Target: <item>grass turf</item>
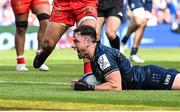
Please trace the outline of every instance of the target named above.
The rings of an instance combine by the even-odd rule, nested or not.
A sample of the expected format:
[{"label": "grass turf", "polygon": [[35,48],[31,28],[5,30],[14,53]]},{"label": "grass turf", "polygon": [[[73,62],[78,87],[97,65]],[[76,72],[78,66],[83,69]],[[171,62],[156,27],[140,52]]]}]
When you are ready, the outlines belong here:
[{"label": "grass turf", "polygon": [[[55,50],[51,56],[47,59],[47,64],[50,68],[50,71],[46,72],[42,72],[37,70],[32,67],[32,62],[35,55],[35,51],[30,50],[25,52],[26,61],[30,71],[26,72],[19,72],[15,71],[16,57],[15,50],[0,51],[0,110],[180,110],[180,91],[147,91],[125,90],[120,92],[108,91],[91,91],[81,92],[73,91],[70,86],[71,80],[80,78],[83,70],[82,61],[77,59],[76,52],[71,49],[61,49],[59,50]],[[179,54],[180,48],[172,48],[170,49],[140,49],[139,53],[142,58],[146,60],[146,62],[140,65],[154,64],[162,66],[166,68],[175,68],[180,71],[180,58]],[[126,54],[128,56],[129,52],[128,50]],[[134,65],[137,63],[133,63]]]}]

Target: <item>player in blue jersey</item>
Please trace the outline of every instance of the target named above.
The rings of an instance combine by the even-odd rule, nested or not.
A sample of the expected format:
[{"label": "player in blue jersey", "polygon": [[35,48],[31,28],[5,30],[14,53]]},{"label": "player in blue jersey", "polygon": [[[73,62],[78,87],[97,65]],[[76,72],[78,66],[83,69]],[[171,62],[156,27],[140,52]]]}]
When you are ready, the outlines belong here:
[{"label": "player in blue jersey", "polygon": [[152,6],[152,0],[128,0],[128,4],[130,9],[132,13],[130,17],[131,19],[131,21],[128,27],[127,31],[125,35],[121,41],[121,46],[122,44],[121,50],[123,53],[123,44],[124,46],[127,42],[131,34],[135,32],[135,34],[133,44],[131,49],[130,58],[131,61],[139,63],[143,63],[145,61],[142,59],[137,55],[139,46],[140,46],[141,41],[143,37],[144,32],[146,27],[146,25],[149,19],[152,18],[151,12]]},{"label": "player in blue jersey", "polygon": [[90,26],[82,26],[74,30],[73,42],[74,42],[73,48],[76,49],[79,56],[80,57],[86,58],[90,60],[92,69],[94,75],[101,84],[97,85],[90,85],[81,81],[74,81],[72,82],[72,86],[74,90],[97,90],[101,91],[106,90],[117,90],[128,89],[149,90],[176,90],[180,89],[180,72],[179,72],[174,69],[166,69],[159,66],[154,65],[140,66],[135,66],[131,65],[128,59],[121,53],[116,49],[108,47],[105,46],[97,43],[96,40],[96,32],[94,28]]},{"label": "player in blue jersey", "polygon": [[[109,40],[111,47],[118,49],[120,48],[120,39],[117,34],[116,34],[120,24],[121,24],[123,13],[122,15],[123,7],[123,0],[98,0],[98,6],[97,11],[98,9],[97,25],[96,29],[97,33],[97,40],[100,44],[102,29],[105,24],[106,28],[105,31],[107,36],[107,37]],[[85,76],[92,73],[92,71],[90,67],[90,63],[84,63],[84,75],[82,76]]]}]

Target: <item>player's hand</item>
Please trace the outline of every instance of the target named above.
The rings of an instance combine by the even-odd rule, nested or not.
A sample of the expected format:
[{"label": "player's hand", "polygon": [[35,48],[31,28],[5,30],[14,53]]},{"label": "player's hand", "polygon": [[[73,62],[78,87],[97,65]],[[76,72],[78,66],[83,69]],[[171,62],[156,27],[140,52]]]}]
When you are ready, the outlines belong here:
[{"label": "player's hand", "polygon": [[91,85],[89,85],[83,81],[81,80],[77,80],[79,81],[74,82],[74,84],[72,84],[72,88],[75,90],[80,91],[82,91],[95,90],[95,86]]},{"label": "player's hand", "polygon": [[71,81],[71,87],[74,87],[75,82],[76,83],[82,82],[86,83],[81,79],[77,79],[79,80],[75,79]]},{"label": "player's hand", "polygon": [[75,83],[79,83],[77,82],[82,81],[80,79],[78,80],[72,80],[71,83],[71,87],[74,88]]}]

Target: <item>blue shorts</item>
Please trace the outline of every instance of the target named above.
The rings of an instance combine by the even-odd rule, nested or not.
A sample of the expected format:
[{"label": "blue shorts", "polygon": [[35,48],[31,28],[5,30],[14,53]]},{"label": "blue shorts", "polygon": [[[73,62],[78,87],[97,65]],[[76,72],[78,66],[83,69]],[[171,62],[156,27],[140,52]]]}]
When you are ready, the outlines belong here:
[{"label": "blue shorts", "polygon": [[174,81],[175,78],[178,73],[175,69],[167,69],[154,65],[149,65],[144,67],[146,68],[144,69],[146,74],[145,79],[145,86],[144,86],[145,88],[144,89],[162,90],[170,90]]},{"label": "blue shorts", "polygon": [[146,2],[144,5],[144,9],[149,11],[150,13],[152,9],[152,1],[148,1],[150,2]]},{"label": "blue shorts", "polygon": [[143,2],[140,0],[128,0],[128,4],[130,9],[133,10],[137,8],[145,7],[143,5]]},{"label": "blue shorts", "polygon": [[141,7],[145,9],[146,10],[150,11],[151,13],[152,7],[152,0],[147,0],[144,2],[141,0],[128,0],[128,4],[131,10],[133,10],[137,8],[141,8]]}]

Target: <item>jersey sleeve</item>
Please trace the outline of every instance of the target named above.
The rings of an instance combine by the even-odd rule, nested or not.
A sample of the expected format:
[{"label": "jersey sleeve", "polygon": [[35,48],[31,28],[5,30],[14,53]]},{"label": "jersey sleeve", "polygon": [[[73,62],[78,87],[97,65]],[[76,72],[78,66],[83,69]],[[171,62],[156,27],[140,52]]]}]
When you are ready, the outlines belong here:
[{"label": "jersey sleeve", "polygon": [[113,72],[114,71],[120,70],[119,69],[119,68],[115,57],[111,54],[101,54],[103,55],[99,56],[98,61],[98,66],[101,71],[102,74],[104,78],[109,74]]}]

